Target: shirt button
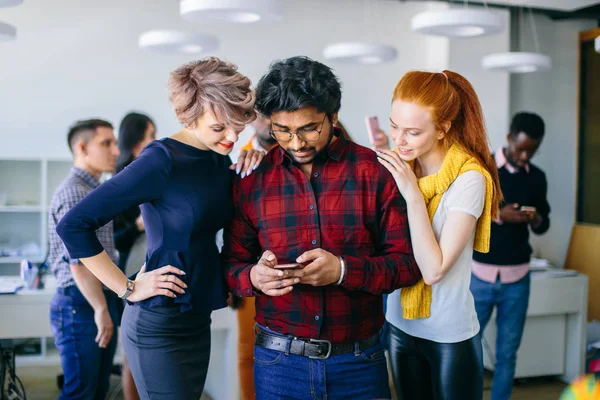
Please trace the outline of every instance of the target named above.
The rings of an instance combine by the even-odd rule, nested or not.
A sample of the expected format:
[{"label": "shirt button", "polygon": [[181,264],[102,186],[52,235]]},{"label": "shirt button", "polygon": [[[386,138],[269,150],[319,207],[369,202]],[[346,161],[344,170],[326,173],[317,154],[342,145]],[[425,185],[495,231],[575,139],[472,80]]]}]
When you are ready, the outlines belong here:
[{"label": "shirt button", "polygon": [[313,204],[312,206],[311,204],[309,207],[310,210],[313,210],[314,208]]},{"label": "shirt button", "polygon": [[318,315],[313,318],[318,321],[320,318]]},{"label": "shirt button", "polygon": [[316,240],[312,240],[311,242],[314,246],[315,244],[316,246],[317,242]]},{"label": "shirt button", "polygon": [[251,292],[251,290],[249,289],[247,289],[247,293],[250,294]]},{"label": "shirt button", "polygon": [[313,175],[315,178],[319,176],[319,173],[314,173]]}]

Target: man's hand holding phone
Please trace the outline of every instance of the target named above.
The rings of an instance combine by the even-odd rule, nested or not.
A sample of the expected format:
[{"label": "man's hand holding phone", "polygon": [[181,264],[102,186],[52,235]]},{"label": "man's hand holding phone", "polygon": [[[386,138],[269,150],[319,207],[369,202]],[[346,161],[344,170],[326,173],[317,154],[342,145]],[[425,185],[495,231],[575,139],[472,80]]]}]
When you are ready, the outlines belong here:
[{"label": "man's hand holding phone", "polygon": [[[300,276],[304,274],[302,270],[291,267],[285,268],[286,264],[278,266],[276,257],[271,251],[266,250],[257,264],[253,266],[250,272],[250,279],[254,288],[269,296],[280,296],[289,293],[293,290],[293,285],[300,282]],[[299,265],[297,264],[287,264],[288,265]]]},{"label": "man's hand holding phone", "polygon": [[503,222],[516,223],[531,223],[535,219],[537,215],[535,207],[521,206],[516,203],[508,204],[501,208],[500,213],[500,218]]}]

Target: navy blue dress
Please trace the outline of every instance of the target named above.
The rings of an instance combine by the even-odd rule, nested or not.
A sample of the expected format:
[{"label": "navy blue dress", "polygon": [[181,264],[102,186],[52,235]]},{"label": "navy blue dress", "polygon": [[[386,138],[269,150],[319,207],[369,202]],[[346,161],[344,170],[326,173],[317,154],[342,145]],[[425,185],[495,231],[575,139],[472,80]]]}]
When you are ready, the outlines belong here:
[{"label": "navy blue dress", "polygon": [[231,159],[211,151],[204,151],[169,138],[151,142],[129,166],[89,194],[63,217],[56,229],[72,258],[82,258],[94,256],[104,251],[94,232],[132,206],[140,205],[145,224],[148,246],[146,258],[146,272],[151,271],[166,265],[172,265],[183,270],[187,275],[179,276],[188,286],[185,294],[174,299],[164,296],[157,296],[126,307],[122,323],[123,343],[139,393],[144,399],[199,398],[204,384],[210,351],[210,311],[225,307],[227,294],[215,238],[216,233],[231,221],[233,210],[231,190],[235,174],[229,169]]}]

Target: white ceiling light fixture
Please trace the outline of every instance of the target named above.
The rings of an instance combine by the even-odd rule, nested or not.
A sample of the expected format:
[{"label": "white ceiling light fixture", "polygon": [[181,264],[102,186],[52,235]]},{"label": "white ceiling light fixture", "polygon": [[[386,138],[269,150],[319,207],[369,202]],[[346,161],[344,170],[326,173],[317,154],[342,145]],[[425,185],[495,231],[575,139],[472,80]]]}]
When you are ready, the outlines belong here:
[{"label": "white ceiling light fixture", "polygon": [[[394,61],[398,56],[398,50],[393,46],[373,41],[360,39],[355,41],[334,42],[328,45],[323,49],[323,59],[330,61],[349,64],[372,65],[387,63]],[[378,6],[378,2],[374,2],[376,9],[372,9],[372,0],[364,0],[363,5],[363,18],[362,37],[383,36],[378,30],[378,25],[372,21],[377,21],[381,16]],[[375,32],[368,32],[373,29]],[[357,27],[357,32],[361,27]]]},{"label": "white ceiling light fixture", "polygon": [[[483,57],[481,64],[484,69],[491,71],[515,73],[527,73],[550,70],[552,67],[552,59],[548,56],[539,52],[539,44],[535,22],[531,8],[530,9],[531,27],[532,27],[535,52],[517,51],[490,54]],[[521,49],[524,49],[524,21],[522,9],[519,18],[519,33],[521,41]]]},{"label": "white ceiling light fixture", "polygon": [[505,53],[501,53],[489,54],[482,59],[482,65],[484,69],[492,71],[501,71],[513,73],[526,73],[547,70],[551,69],[552,65],[552,61],[550,57],[544,54],[528,52],[507,52]]},{"label": "white ceiling light fixture", "polygon": [[15,40],[16,38],[16,29],[14,26],[4,23],[0,22],[0,41],[8,41]]},{"label": "white ceiling light fixture", "polygon": [[283,14],[281,0],[180,0],[180,14],[182,18],[193,21],[204,20],[211,20],[223,22],[238,23],[249,23],[281,20]]},{"label": "white ceiling light fixture", "polygon": [[335,61],[358,64],[379,64],[389,62],[395,60],[397,56],[397,49],[389,45],[361,42],[343,42],[336,43],[326,46],[323,52],[323,56],[326,60]]},{"label": "white ceiling light fixture", "polygon": [[0,0],[0,8],[9,7],[13,7],[22,4],[23,0]]},{"label": "white ceiling light fixture", "polygon": [[413,31],[426,35],[441,36],[455,38],[461,38],[491,35],[501,33],[504,29],[504,25],[500,16],[488,10],[477,10],[465,8],[454,8],[446,10],[434,10],[422,12],[414,16],[411,21],[411,27]]},{"label": "white ceiling light fixture", "polygon": [[218,39],[213,35],[191,32],[187,32],[172,30],[151,30],[140,35],[138,43],[140,48],[151,51],[163,53],[196,54],[210,52],[216,50],[219,45]]}]

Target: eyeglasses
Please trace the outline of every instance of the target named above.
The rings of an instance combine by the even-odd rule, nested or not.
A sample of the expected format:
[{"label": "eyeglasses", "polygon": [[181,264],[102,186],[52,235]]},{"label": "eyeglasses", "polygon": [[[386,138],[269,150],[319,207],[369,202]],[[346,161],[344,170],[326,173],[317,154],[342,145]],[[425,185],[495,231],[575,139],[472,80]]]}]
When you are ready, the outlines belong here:
[{"label": "eyeglasses", "polygon": [[319,140],[322,131],[324,126],[325,119],[327,118],[327,113],[323,119],[320,130],[314,129],[300,129],[295,131],[287,130],[273,130],[271,124],[270,135],[276,140],[282,142],[288,142],[292,141],[294,134],[301,140],[307,142],[315,142]]}]

